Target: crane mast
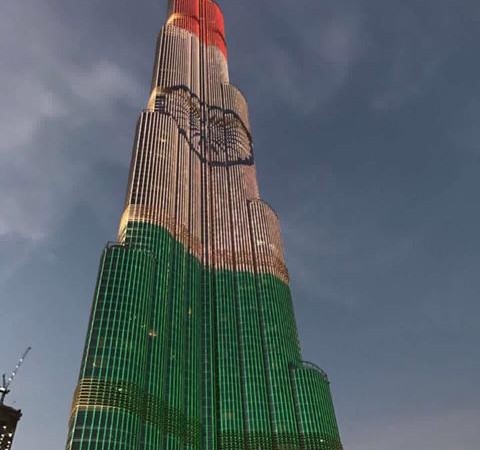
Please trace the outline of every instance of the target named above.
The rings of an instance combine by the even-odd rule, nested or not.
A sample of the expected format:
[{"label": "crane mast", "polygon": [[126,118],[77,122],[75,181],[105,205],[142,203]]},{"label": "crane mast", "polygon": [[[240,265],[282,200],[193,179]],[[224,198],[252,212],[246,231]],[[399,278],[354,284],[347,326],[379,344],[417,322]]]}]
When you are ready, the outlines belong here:
[{"label": "crane mast", "polygon": [[14,369],[7,380],[6,374],[2,374],[2,384],[0,388],[0,405],[3,405],[5,400],[6,395],[10,392],[9,387],[17,374],[18,371],[27,355],[30,351],[32,347],[28,347],[23,354],[17,363]]}]

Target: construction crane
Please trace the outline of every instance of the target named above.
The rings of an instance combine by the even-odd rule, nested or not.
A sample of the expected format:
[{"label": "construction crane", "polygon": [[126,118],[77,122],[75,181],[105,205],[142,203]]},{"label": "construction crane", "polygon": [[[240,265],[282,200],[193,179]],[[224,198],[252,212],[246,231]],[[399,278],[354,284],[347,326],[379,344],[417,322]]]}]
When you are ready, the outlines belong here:
[{"label": "construction crane", "polygon": [[2,375],[2,384],[0,388],[0,405],[3,405],[6,395],[10,392],[9,387],[11,383],[15,377],[24,360],[31,349],[29,346],[25,351],[12,372],[9,378],[7,379],[5,374]]}]

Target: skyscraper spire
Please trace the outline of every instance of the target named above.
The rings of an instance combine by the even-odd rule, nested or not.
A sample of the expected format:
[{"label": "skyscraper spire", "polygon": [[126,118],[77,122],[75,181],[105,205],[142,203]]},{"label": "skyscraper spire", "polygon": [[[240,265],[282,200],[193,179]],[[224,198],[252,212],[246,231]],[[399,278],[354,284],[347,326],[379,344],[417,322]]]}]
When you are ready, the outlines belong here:
[{"label": "skyscraper spire", "polygon": [[170,0],[167,22],[159,34],[150,97],[137,125],[124,212],[121,218],[117,242],[108,246],[103,253],[78,384],[73,402],[66,450],[337,450],[341,448],[327,377],[321,369],[302,361],[288,282],[277,214],[260,198],[256,178],[247,102],[239,90],[229,83],[223,16],[217,4],[210,0]]}]

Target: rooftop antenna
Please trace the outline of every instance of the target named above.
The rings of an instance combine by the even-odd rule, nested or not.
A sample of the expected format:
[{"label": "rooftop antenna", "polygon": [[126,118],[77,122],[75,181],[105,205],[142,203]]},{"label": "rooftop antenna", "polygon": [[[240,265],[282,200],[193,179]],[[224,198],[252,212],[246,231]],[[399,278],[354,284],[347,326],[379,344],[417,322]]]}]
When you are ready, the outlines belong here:
[{"label": "rooftop antenna", "polygon": [[6,374],[2,374],[2,384],[0,388],[0,405],[3,405],[6,395],[10,392],[9,387],[11,383],[15,377],[19,369],[27,355],[31,349],[29,346],[25,351],[15,367],[15,368],[8,379],[6,378]]}]

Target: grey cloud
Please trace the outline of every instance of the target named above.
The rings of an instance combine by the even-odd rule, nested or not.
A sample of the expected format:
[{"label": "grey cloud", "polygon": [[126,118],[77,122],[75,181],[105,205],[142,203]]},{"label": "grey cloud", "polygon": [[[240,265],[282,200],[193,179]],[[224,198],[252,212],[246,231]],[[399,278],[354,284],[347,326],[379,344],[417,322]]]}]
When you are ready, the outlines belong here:
[{"label": "grey cloud", "polygon": [[332,1],[316,2],[305,2],[300,8],[295,2],[281,1],[274,4],[259,2],[254,10],[240,13],[247,15],[246,21],[261,30],[264,16],[274,16],[279,22],[276,33],[263,33],[260,37],[254,32],[255,42],[251,42],[252,50],[248,53],[243,53],[240,60],[234,63],[236,71],[256,73],[252,96],[264,95],[282,100],[285,105],[294,107],[299,112],[308,113],[318,107],[324,107],[344,85],[352,68],[359,59],[363,51],[364,31],[362,25],[362,16],[354,2],[341,3]]},{"label": "grey cloud", "polygon": [[[31,241],[43,240],[51,230],[52,224],[75,196],[74,190],[85,168],[73,152],[67,136],[73,136],[73,130],[85,128],[109,119],[112,111],[119,101],[138,106],[142,89],[133,75],[113,62],[100,59],[90,61],[87,67],[77,67],[66,56],[77,50],[72,43],[67,43],[63,40],[66,30],[60,19],[46,5],[28,0],[20,2],[7,1],[0,16],[0,58],[3,62],[0,74],[0,85],[5,89],[0,110],[0,168],[2,195],[0,202],[0,235],[13,233]],[[98,158],[119,158],[110,148],[96,153]],[[29,30],[24,36],[14,24],[22,22],[22,30]]]},{"label": "grey cloud", "polygon": [[417,236],[405,234],[394,235],[386,232],[377,221],[376,217],[365,211],[363,216],[353,214],[340,228],[339,221],[345,220],[340,210],[330,210],[307,198],[301,207],[290,206],[288,216],[282,222],[284,235],[289,244],[287,251],[288,266],[294,275],[293,282],[304,302],[327,302],[348,308],[365,307],[370,302],[368,289],[361,289],[367,276],[373,273],[380,277],[407,262],[414,252]]},{"label": "grey cloud", "polygon": [[[463,44],[463,29],[465,22],[462,12],[462,4],[456,12],[449,1],[420,1],[413,0],[401,2],[393,1],[375,3],[369,7],[371,30],[381,31],[385,37],[385,42],[374,39],[379,44],[372,47],[370,55],[372,63],[378,63],[382,71],[378,75],[378,87],[371,100],[371,104],[374,109],[383,110],[398,108],[411,101],[418,95],[424,95],[429,92],[432,81],[447,61]],[[382,23],[374,22],[378,17],[382,17]],[[465,11],[472,7],[465,3]],[[384,62],[377,58],[383,54]]]},{"label": "grey cloud", "polygon": [[319,2],[303,2],[300,7],[298,3],[281,1],[270,5],[263,1],[257,3],[255,9],[239,13],[243,20],[260,31],[264,16],[273,16],[278,23],[275,33],[264,33],[258,41],[252,41],[260,33],[252,33],[249,52],[241,55],[242,59],[234,63],[235,72],[243,71],[257,74],[252,92],[253,96],[267,93],[304,113],[309,113],[318,108],[324,108],[345,86],[359,66],[368,72],[369,81],[365,85],[371,107],[379,111],[398,108],[429,91],[431,82],[448,60],[468,38],[463,31],[469,14],[474,18],[474,12],[468,2],[454,11],[449,1],[422,1],[412,0],[401,2],[396,0],[382,1],[327,1]]},{"label": "grey cloud", "polygon": [[[67,83],[76,98],[84,102],[84,108],[89,111],[90,115],[83,116],[81,120],[88,120],[92,113],[100,117],[105,117],[105,113],[111,112],[117,100],[122,99],[135,107],[139,108],[139,100],[144,91],[139,82],[129,73],[112,62],[100,60],[86,71],[76,71],[69,69]],[[70,113],[73,115],[77,108],[74,108],[75,102]]]}]

